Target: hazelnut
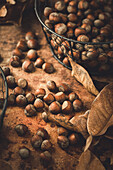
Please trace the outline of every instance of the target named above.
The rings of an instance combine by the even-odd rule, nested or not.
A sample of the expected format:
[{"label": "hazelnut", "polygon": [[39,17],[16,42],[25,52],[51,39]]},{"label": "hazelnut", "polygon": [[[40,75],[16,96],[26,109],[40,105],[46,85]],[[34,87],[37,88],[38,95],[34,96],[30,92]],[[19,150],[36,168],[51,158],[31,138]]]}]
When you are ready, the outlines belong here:
[{"label": "hazelnut", "polygon": [[47,139],[48,137],[48,133],[46,129],[42,128],[38,128],[37,133],[36,134],[40,136],[44,139]]},{"label": "hazelnut", "polygon": [[44,150],[50,150],[52,147],[52,143],[50,141],[46,139],[46,140],[43,141],[41,145],[41,149]]},{"label": "hazelnut", "polygon": [[55,92],[57,91],[57,87],[55,82],[51,80],[49,81],[47,81],[47,87],[50,91]]},{"label": "hazelnut", "polygon": [[28,127],[26,125],[22,124],[18,124],[15,126],[15,130],[19,136],[24,136],[28,131]]},{"label": "hazelnut", "polygon": [[26,72],[33,72],[35,70],[33,62],[32,62],[29,60],[25,60],[22,65],[22,69]]},{"label": "hazelnut", "polygon": [[7,100],[9,107],[11,105],[12,107],[15,103],[16,96],[14,94],[10,94],[8,97],[8,102]]},{"label": "hazelnut", "polygon": [[82,102],[78,99],[77,99],[73,101],[73,107],[75,111],[81,111],[83,106]]},{"label": "hazelnut", "polygon": [[2,66],[2,70],[3,70],[5,76],[11,75],[10,74],[10,68],[5,66]]},{"label": "hazelnut", "polygon": [[27,45],[29,49],[38,49],[39,45],[38,46],[38,41],[35,39],[31,39],[27,41]]},{"label": "hazelnut", "polygon": [[67,22],[67,28],[75,29],[74,28],[76,27],[76,23],[72,22],[68,21],[70,22]]},{"label": "hazelnut", "polygon": [[75,45],[77,47],[75,48],[81,52],[85,49],[84,48],[82,44],[78,43]]},{"label": "hazelnut", "polygon": [[13,56],[18,56],[21,60],[23,58],[23,54],[21,50],[17,48],[13,50],[12,53]]},{"label": "hazelnut", "polygon": [[74,35],[73,29],[70,28],[70,30],[69,28],[66,34],[67,38],[72,38]]},{"label": "hazelnut", "polygon": [[81,28],[76,28],[74,33],[75,33],[76,38],[77,37],[82,34],[86,34],[86,30],[85,29],[80,27]]},{"label": "hazelnut", "polygon": [[62,92],[59,92],[55,94],[55,97],[56,101],[60,102],[58,103],[63,103],[66,99],[66,95]]},{"label": "hazelnut", "polygon": [[66,14],[60,13],[59,12],[60,19],[61,17],[61,22],[64,23],[66,23],[68,19]]},{"label": "hazelnut", "polygon": [[[95,38],[100,42],[104,41],[104,36],[103,35],[99,35]],[[102,44],[102,46],[103,46],[103,45]]]},{"label": "hazelnut", "polygon": [[100,27],[104,26],[104,22],[102,20],[98,19],[94,20],[94,26],[98,28],[102,28]]},{"label": "hazelnut", "polygon": [[43,109],[44,107],[44,103],[41,99],[37,98],[34,102],[34,105],[37,111],[39,111]]},{"label": "hazelnut", "polygon": [[93,24],[92,20],[91,20],[87,18],[86,18],[82,20],[82,24],[88,24],[92,26]]},{"label": "hazelnut", "polygon": [[12,56],[9,61],[11,65],[11,66],[16,67],[17,67],[21,66],[21,64],[20,60],[18,56]]},{"label": "hazelnut", "polygon": [[66,149],[69,145],[69,139],[65,136],[58,136],[57,141],[57,142],[62,149]]},{"label": "hazelnut", "polygon": [[85,10],[89,7],[89,3],[86,1],[84,1],[80,0],[78,3],[78,9]]},{"label": "hazelnut", "polygon": [[59,55],[63,55],[66,54],[66,50],[65,46],[59,46],[58,49],[58,53]]},{"label": "hazelnut", "polygon": [[34,135],[31,139],[31,143],[33,147],[33,148],[37,149],[40,148],[41,145],[43,140],[42,137],[36,134],[37,135]]},{"label": "hazelnut", "polygon": [[71,51],[73,52],[69,51],[69,55],[72,56],[73,60],[78,61],[80,58],[80,51],[78,50],[75,50]]},{"label": "hazelnut", "polygon": [[37,58],[34,64],[36,66],[34,67],[41,68],[44,63],[44,59],[40,58]]},{"label": "hazelnut", "polygon": [[47,112],[43,112],[41,116],[44,121],[47,122],[48,118]]},{"label": "hazelnut", "polygon": [[76,7],[71,5],[68,5],[67,8],[68,13],[76,13],[77,11]]},{"label": "hazelnut", "polygon": [[74,6],[78,5],[77,4],[77,0],[71,0],[69,3],[69,5]]},{"label": "hazelnut", "polygon": [[103,21],[106,21],[108,18],[106,14],[102,13],[101,12],[98,16],[99,19]]},{"label": "hazelnut", "polygon": [[91,25],[87,24],[84,24],[80,27],[83,28],[87,31],[85,32],[88,33],[91,31]]},{"label": "hazelnut", "polygon": [[40,154],[40,158],[41,162],[45,165],[49,164],[52,159],[52,157],[49,151],[45,151]]},{"label": "hazelnut", "polygon": [[55,98],[53,94],[51,93],[48,94],[43,97],[44,102],[49,105],[50,104],[55,100]]},{"label": "hazelnut", "polygon": [[26,97],[23,95],[18,95],[16,98],[16,104],[21,107],[25,106],[27,103]]},{"label": "hazelnut", "polygon": [[46,93],[45,89],[41,88],[37,89],[35,92],[35,96],[38,98],[42,99],[45,95]]},{"label": "hazelnut", "polygon": [[94,37],[98,35],[99,31],[99,29],[95,27],[92,27],[92,37]]},{"label": "hazelnut", "polygon": [[18,83],[17,81],[18,86],[24,89],[26,89],[28,85],[28,83],[26,79],[22,78],[18,79]]},{"label": "hazelnut", "polygon": [[42,66],[42,68],[45,72],[50,74],[54,72],[55,69],[54,68],[52,64],[50,63],[44,63]]},{"label": "hazelnut", "polygon": [[77,94],[73,92],[71,92],[68,97],[71,102],[72,102],[77,99],[79,98]]},{"label": "hazelnut", "polygon": [[58,88],[59,90],[60,91],[65,93],[69,93],[71,90],[68,84],[64,83],[61,83]]},{"label": "hazelnut", "polygon": [[31,117],[31,116],[35,116],[36,115],[36,111],[35,107],[31,104],[28,104],[25,108],[24,112],[26,116]]},{"label": "hazelnut", "polygon": [[89,19],[92,21],[96,20],[95,19],[95,18],[92,14],[88,14],[87,17]]},{"label": "hazelnut", "polygon": [[60,22],[61,19],[59,13],[56,12],[52,12],[51,14],[50,12],[49,19],[52,23],[56,23]]},{"label": "hazelnut", "polygon": [[34,60],[32,61],[36,60],[37,56],[37,51],[33,49],[31,49],[27,52],[27,56],[29,60]]},{"label": "hazelnut", "polygon": [[63,23],[59,23],[55,25],[55,32],[60,35],[61,35],[65,34],[67,30],[67,26]]},{"label": "hazelnut", "polygon": [[62,105],[62,112],[65,114],[70,114],[72,112],[73,108],[72,107],[72,103],[69,101],[64,101]]},{"label": "hazelnut", "polygon": [[78,19],[76,14],[72,13],[71,13],[67,16],[69,21],[72,22],[77,22]]},{"label": "hazelnut", "polygon": [[92,59],[98,57],[98,51],[93,48],[90,48],[87,53],[88,54],[86,54],[88,58]]},{"label": "hazelnut", "polygon": [[19,50],[26,51],[27,49],[27,45],[25,40],[20,40],[17,44],[16,48],[21,49]]},{"label": "hazelnut", "polygon": [[30,150],[28,148],[24,147],[23,147],[19,149],[19,154],[22,159],[25,159],[29,157],[30,155]]},{"label": "hazelnut", "polygon": [[76,145],[79,141],[79,137],[77,133],[73,133],[69,135],[68,140],[69,138],[69,143],[72,145]]},{"label": "hazelnut", "polygon": [[[53,25],[50,20],[46,19],[44,23],[45,23],[45,24],[48,28],[53,29]],[[47,29],[46,30],[47,32]]]},{"label": "hazelnut", "polygon": [[16,82],[14,76],[9,75],[7,76],[6,77],[7,83],[9,88],[14,88],[16,84]]},{"label": "hazelnut", "polygon": [[77,37],[77,41],[88,42],[89,41],[89,37],[85,35],[80,35]]},{"label": "hazelnut", "polygon": [[68,58],[69,57],[65,57],[62,62],[67,66],[70,67],[70,62]]},{"label": "hazelnut", "polygon": [[49,106],[49,111],[53,113],[54,114],[56,114],[60,112],[61,110],[61,106],[59,102],[56,101],[52,102]]},{"label": "hazelnut", "polygon": [[65,8],[66,7],[64,2],[62,1],[57,1],[55,4],[55,9],[58,11],[63,11]]},{"label": "hazelnut", "polygon": [[16,95],[16,96],[21,94],[24,95],[25,95],[25,93],[24,89],[20,88],[22,87],[16,86],[18,87],[15,87],[13,91],[14,95]]},{"label": "hazelnut", "polygon": [[48,17],[50,14],[51,13],[53,12],[52,8],[48,7],[45,7],[44,10],[44,16]]},{"label": "hazelnut", "polygon": [[30,92],[26,94],[26,97],[28,104],[32,104],[33,103],[35,99],[35,95],[32,93]]},{"label": "hazelnut", "polygon": [[88,59],[87,55],[87,51],[82,51],[81,56],[82,61],[87,61]]},{"label": "hazelnut", "polygon": [[59,127],[57,130],[59,136],[68,136],[68,130],[62,127]]},{"label": "hazelnut", "polygon": [[34,39],[35,37],[35,33],[30,31],[26,33],[25,38],[27,41],[31,39]]}]

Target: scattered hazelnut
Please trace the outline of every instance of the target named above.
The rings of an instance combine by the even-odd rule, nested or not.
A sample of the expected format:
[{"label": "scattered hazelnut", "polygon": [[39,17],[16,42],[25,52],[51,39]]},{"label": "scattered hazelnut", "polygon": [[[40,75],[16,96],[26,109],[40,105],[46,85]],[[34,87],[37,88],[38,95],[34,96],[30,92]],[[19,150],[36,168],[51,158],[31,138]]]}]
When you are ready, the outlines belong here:
[{"label": "scattered hazelnut", "polygon": [[6,77],[7,83],[9,88],[14,88],[16,84],[16,82],[14,76],[9,75],[7,76]]},{"label": "scattered hazelnut", "polygon": [[37,111],[39,111],[43,109],[44,107],[44,103],[41,99],[37,98],[34,102],[34,105]]},{"label": "scattered hazelnut", "polygon": [[21,50],[24,51],[28,50],[27,49],[27,45],[25,40],[20,40],[17,44],[17,46],[16,47]]},{"label": "scattered hazelnut", "polygon": [[38,149],[41,145],[43,140],[41,136],[37,135],[34,135],[31,139],[31,143],[33,147],[33,148]]},{"label": "scattered hazelnut", "polygon": [[48,134],[47,130],[43,128],[40,128],[38,129],[36,134],[40,136],[44,139],[47,139],[48,138]]},{"label": "scattered hazelnut", "polygon": [[49,151],[44,151],[44,152],[40,154],[40,158],[41,162],[45,165],[49,164],[52,159],[52,157]]},{"label": "scattered hazelnut", "polygon": [[60,113],[61,109],[61,106],[59,102],[55,101],[53,102],[49,105],[49,111],[53,113],[54,114]]},{"label": "scattered hazelnut", "polygon": [[23,95],[18,95],[16,98],[16,104],[21,107],[25,106],[27,103],[26,97]]},{"label": "scattered hazelnut", "polygon": [[73,109],[72,104],[70,101],[64,101],[62,105],[62,112],[65,114],[70,114],[71,113]]},{"label": "scattered hazelnut", "polygon": [[37,89],[35,92],[35,96],[38,98],[42,99],[46,94],[46,93],[45,89],[41,88]]},{"label": "scattered hazelnut", "polygon": [[35,99],[35,95],[32,93],[30,92],[26,94],[27,103],[30,104],[32,104],[33,103]]},{"label": "scattered hazelnut", "polygon": [[49,73],[53,73],[55,69],[54,68],[52,64],[50,63],[44,63],[42,66],[42,68],[45,72],[51,74]]},{"label": "scattered hazelnut", "polygon": [[52,8],[48,7],[45,7],[44,10],[44,16],[48,17],[50,14],[51,13],[53,12]]},{"label": "scattered hazelnut", "polygon": [[68,130],[62,127],[59,127],[57,130],[59,136],[68,136]]},{"label": "scattered hazelnut", "polygon": [[57,141],[57,142],[62,149],[66,149],[69,145],[69,139],[65,136],[58,136]]},{"label": "scattered hazelnut", "polygon": [[46,139],[46,140],[43,141],[41,145],[41,149],[44,150],[50,150],[52,147],[52,143],[50,141]]},{"label": "scattered hazelnut", "polygon": [[50,104],[55,100],[55,98],[53,94],[51,93],[49,93],[43,97],[44,102],[49,105]]},{"label": "scattered hazelnut", "polygon": [[8,101],[7,101],[9,106],[12,105],[12,107],[15,103],[16,96],[14,94],[10,94],[8,97]]},{"label": "scattered hazelnut", "polygon": [[69,143],[72,145],[76,145],[78,143],[79,139],[79,137],[77,133],[73,133],[69,135],[68,140],[69,138]]},{"label": "scattered hazelnut", "polygon": [[43,112],[41,116],[44,121],[47,122],[48,120],[48,116],[47,112]]},{"label": "scattered hazelnut", "polygon": [[10,74],[10,68],[5,66],[3,66],[2,69],[3,71],[5,76],[11,75]]},{"label": "scattered hazelnut", "polygon": [[37,56],[37,51],[33,49],[30,49],[27,53],[27,55],[28,59],[33,61],[36,60]]},{"label": "scattered hazelnut", "polygon": [[37,58],[34,64],[36,66],[34,67],[41,68],[44,63],[44,59],[40,58]]},{"label": "scattered hazelnut", "polygon": [[29,157],[30,155],[30,150],[28,148],[24,147],[23,147],[19,150],[19,154],[22,159],[25,159]]},{"label": "scattered hazelnut", "polygon": [[16,87],[15,87],[13,91],[14,95],[17,95],[15,96],[22,94],[20,95],[25,95],[25,93],[24,89],[18,86]]},{"label": "scattered hazelnut", "polygon": [[67,30],[67,26],[63,23],[59,23],[55,25],[55,32],[60,35],[61,35],[65,34]]},{"label": "scattered hazelnut", "polygon": [[77,94],[73,92],[71,92],[68,97],[71,102],[72,102],[77,99],[79,98]]},{"label": "scattered hazelnut", "polygon": [[27,41],[27,45],[29,49],[38,49],[39,48],[38,41],[35,39],[30,39]]},{"label": "scattered hazelnut", "polygon": [[58,88],[59,90],[60,91],[65,93],[69,93],[71,90],[68,84],[64,83],[61,83]]},{"label": "scattered hazelnut", "polygon": [[25,36],[25,38],[27,41],[31,39],[34,39],[35,37],[35,33],[31,32],[27,32]]},{"label": "scattered hazelnut", "polygon": [[12,52],[13,57],[14,56],[18,56],[21,60],[23,58],[23,54],[21,50],[17,48],[15,48]]},{"label": "scattered hazelnut", "polygon": [[9,61],[11,65],[11,66],[16,67],[22,66],[21,65],[20,58],[17,56],[12,56]]},{"label": "scattered hazelnut", "polygon": [[51,80],[49,81],[47,81],[47,87],[50,91],[55,92],[57,91],[57,87],[55,82]]},{"label": "scattered hazelnut", "polygon": [[28,131],[28,127],[26,125],[22,124],[18,124],[15,126],[15,130],[19,136],[24,136]]},{"label": "scattered hazelnut", "polygon": [[22,69],[27,72],[33,72],[35,70],[33,62],[32,62],[29,60],[25,60],[22,65]]},{"label": "scattered hazelnut", "polygon": [[28,85],[28,84],[27,80],[23,78],[19,78],[17,83],[19,87],[20,87],[24,89],[26,89]]},{"label": "scattered hazelnut", "polygon": [[63,11],[65,8],[66,7],[64,2],[62,1],[57,1],[55,4],[55,9],[59,11]]},{"label": "scattered hazelnut", "polygon": [[66,94],[65,96],[64,92],[59,92],[55,94],[55,97],[56,101],[60,102],[58,103],[63,103],[66,99]]},{"label": "scattered hazelnut", "polygon": [[29,104],[25,107],[25,108],[24,112],[26,116],[31,117],[31,116],[35,116],[36,114],[36,110],[34,106],[35,105]]},{"label": "scattered hazelnut", "polygon": [[73,101],[73,107],[75,111],[80,111],[81,110],[83,105],[81,101],[78,99],[77,99]]}]

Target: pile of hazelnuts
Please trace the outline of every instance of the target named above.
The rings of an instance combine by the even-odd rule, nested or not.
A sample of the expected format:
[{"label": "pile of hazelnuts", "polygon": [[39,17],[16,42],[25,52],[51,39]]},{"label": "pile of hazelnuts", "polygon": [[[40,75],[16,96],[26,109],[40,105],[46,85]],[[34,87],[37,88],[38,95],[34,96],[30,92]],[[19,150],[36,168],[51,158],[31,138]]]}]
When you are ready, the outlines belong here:
[{"label": "pile of hazelnuts", "polygon": [[[68,59],[67,55],[72,56],[74,60],[90,70],[101,73],[110,71],[113,65],[113,16],[112,12],[113,8],[113,1],[111,0],[105,1],[107,0],[96,0],[98,1],[92,0],[61,0],[54,3],[50,6],[46,6],[44,9],[44,14],[45,18],[46,18],[44,22],[47,27],[52,30],[56,33],[64,37],[68,38],[68,40],[59,37],[54,34],[52,34],[49,30],[45,28],[44,30],[46,31],[49,38],[52,46],[57,57],[63,63],[69,67],[70,67],[70,63]],[[112,43],[105,43],[101,44],[101,42],[108,42],[110,41]],[[76,42],[70,41],[73,40],[71,39],[79,41],[75,43]],[[99,43],[97,44],[91,44],[93,43]]]},{"label": "pile of hazelnuts", "polygon": [[22,69],[26,72],[34,72],[36,68],[42,68],[45,72],[49,73],[53,73],[55,70],[52,63],[45,62],[43,58],[39,57],[38,53],[37,52],[38,48],[39,50],[39,46],[38,39],[35,33],[33,32],[27,32],[25,36],[25,39],[21,39],[17,44],[15,49],[12,51],[12,55],[9,60],[10,65],[14,67],[18,67],[22,66]]}]

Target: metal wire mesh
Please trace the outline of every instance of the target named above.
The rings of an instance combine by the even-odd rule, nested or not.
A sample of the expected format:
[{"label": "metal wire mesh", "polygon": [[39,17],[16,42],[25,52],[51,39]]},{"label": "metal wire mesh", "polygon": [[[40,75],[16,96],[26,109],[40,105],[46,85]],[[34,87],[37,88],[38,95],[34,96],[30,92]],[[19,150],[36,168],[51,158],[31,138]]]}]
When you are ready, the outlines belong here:
[{"label": "metal wire mesh", "polygon": [[54,58],[58,60],[62,65],[71,70],[72,69],[68,59],[68,55],[69,56],[76,62],[81,65],[93,75],[107,74],[113,74],[113,68],[112,70],[113,64],[113,41],[112,35],[110,40],[102,41],[99,40],[101,37],[102,36],[98,36],[98,42],[90,42],[92,41],[87,42],[81,41],[77,41],[76,37],[68,37],[64,35],[64,36],[57,34],[53,29],[49,28],[45,22],[46,19],[44,15],[43,16],[44,10],[44,8],[49,6],[50,7],[54,8],[55,1],[48,0],[42,1],[35,0],[35,11],[36,15],[42,26],[43,31],[46,37],[47,41],[50,46]]},{"label": "metal wire mesh", "polygon": [[7,105],[8,92],[8,88],[5,76],[3,71],[1,67],[0,68],[0,128],[1,128],[3,123],[3,119],[4,117]]}]

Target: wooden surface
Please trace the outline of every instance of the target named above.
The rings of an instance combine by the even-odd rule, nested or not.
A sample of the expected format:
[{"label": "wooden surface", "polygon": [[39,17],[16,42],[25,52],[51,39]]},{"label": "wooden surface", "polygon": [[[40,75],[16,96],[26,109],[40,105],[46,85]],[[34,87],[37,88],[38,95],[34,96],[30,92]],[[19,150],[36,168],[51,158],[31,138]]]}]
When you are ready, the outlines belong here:
[{"label": "wooden surface", "polygon": [[[71,76],[71,71],[67,69],[60,64],[52,56],[52,54],[42,31],[41,26],[36,17],[33,11],[29,11],[24,14],[23,22],[22,20],[22,26],[20,27],[14,25],[10,25],[0,26],[0,53],[2,58],[0,66],[10,66],[11,72],[15,77],[17,82],[17,80],[22,77],[28,81],[28,91],[34,92],[37,89],[41,87],[45,88],[47,93],[48,93],[46,86],[46,82],[49,80],[54,80],[58,86],[61,82],[65,82],[69,84],[73,91],[77,93],[83,102],[84,107],[84,111],[90,109],[92,101],[94,100],[95,96],[91,95],[85,88],[76,81],[74,77]],[[60,148],[57,143],[57,126],[52,124],[51,122],[47,123],[41,119],[40,113],[36,113],[38,115],[32,118],[26,117],[24,113],[24,109],[16,106],[14,107],[7,107],[7,108],[4,120],[4,124],[2,129],[0,133],[0,159],[6,160],[11,166],[13,170],[42,170],[46,169],[51,170],[74,170],[78,162],[79,157],[83,150],[83,146],[79,146],[69,147],[69,149],[65,151]],[[17,68],[13,68],[12,66],[8,65],[8,60],[11,56],[12,51],[16,46],[17,42],[22,38],[24,38],[27,31],[35,31],[38,37],[38,41],[40,46],[38,53],[40,57],[44,58],[44,60],[53,64],[56,70],[53,74],[49,74],[45,73],[42,69],[36,68],[35,73],[27,73],[23,71],[21,67]],[[40,164],[39,155],[41,152],[41,150],[36,151],[31,145],[30,140],[32,136],[36,133],[38,127],[44,127],[48,132],[50,136],[50,139],[53,145],[54,150],[52,152],[52,161],[48,167],[44,167]],[[15,132],[14,128],[18,123],[22,123],[28,126],[30,132],[31,133],[24,137],[19,137]],[[23,161],[20,157],[18,153],[20,146],[25,146],[29,148],[31,152],[31,157]],[[9,89],[9,93],[13,92]]]}]

